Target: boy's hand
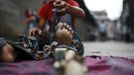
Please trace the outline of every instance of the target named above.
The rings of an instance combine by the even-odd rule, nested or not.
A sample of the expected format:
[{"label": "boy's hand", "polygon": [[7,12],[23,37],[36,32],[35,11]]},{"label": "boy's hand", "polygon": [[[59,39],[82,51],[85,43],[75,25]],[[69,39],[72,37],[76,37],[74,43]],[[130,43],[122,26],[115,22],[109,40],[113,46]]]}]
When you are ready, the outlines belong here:
[{"label": "boy's hand", "polygon": [[54,7],[58,8],[58,12],[61,13],[65,13],[68,6],[68,4],[64,1],[60,0],[56,0],[53,4],[54,4]]},{"label": "boy's hand", "polygon": [[42,31],[38,28],[33,28],[29,30],[29,36],[41,35]]}]

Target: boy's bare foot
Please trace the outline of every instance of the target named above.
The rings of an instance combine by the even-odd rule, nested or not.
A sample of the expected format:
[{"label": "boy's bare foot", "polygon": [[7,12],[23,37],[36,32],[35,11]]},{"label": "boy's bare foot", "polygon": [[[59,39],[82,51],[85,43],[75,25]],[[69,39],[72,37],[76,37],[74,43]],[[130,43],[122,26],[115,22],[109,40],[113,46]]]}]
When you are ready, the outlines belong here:
[{"label": "boy's bare foot", "polygon": [[73,30],[68,29],[72,27],[69,27],[69,24],[68,26],[67,28],[63,23],[58,23],[57,27],[56,36],[56,41],[57,41],[59,45],[65,45],[70,46],[72,42],[72,37],[73,39],[72,35],[71,31]]}]

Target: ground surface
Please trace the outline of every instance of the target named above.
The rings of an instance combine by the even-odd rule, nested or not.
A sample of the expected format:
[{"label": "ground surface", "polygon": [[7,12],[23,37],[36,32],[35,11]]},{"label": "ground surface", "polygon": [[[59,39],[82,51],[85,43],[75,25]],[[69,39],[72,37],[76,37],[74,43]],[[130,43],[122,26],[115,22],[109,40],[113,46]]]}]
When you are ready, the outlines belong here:
[{"label": "ground surface", "polygon": [[116,56],[127,57],[134,58],[134,43],[129,43],[117,42],[111,41],[108,41],[104,42],[83,42],[85,47],[85,51],[84,56],[92,55],[107,56]]}]

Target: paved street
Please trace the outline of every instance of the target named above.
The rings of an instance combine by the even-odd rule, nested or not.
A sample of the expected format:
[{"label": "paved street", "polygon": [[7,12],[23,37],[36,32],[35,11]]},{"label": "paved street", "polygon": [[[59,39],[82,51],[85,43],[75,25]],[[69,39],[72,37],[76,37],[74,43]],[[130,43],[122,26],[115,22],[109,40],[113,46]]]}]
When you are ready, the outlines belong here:
[{"label": "paved street", "polygon": [[108,41],[106,42],[83,42],[85,47],[85,52],[84,56],[91,55],[108,56],[118,56],[127,57],[134,58],[134,43],[128,43],[116,42],[112,41]]}]

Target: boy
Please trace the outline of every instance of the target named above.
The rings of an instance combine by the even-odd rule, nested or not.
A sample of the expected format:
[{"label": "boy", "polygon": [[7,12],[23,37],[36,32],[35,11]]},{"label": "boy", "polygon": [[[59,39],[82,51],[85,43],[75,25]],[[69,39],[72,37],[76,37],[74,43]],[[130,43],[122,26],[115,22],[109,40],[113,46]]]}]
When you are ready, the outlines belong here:
[{"label": "boy", "polygon": [[[36,27],[31,28],[29,31],[29,35],[31,36],[36,34],[40,34],[38,35],[42,34],[43,30],[45,26],[46,22],[48,22],[50,30],[49,28],[49,31],[51,36],[51,32],[55,31],[56,32],[55,30],[59,30],[59,25],[63,28],[61,29],[60,30],[64,32],[65,30],[65,33],[69,33],[68,32],[71,34],[67,36],[71,36],[72,36],[73,44],[78,44],[75,46],[79,46],[75,48],[79,51],[76,51],[81,55],[83,55],[83,46],[76,32],[75,23],[75,17],[83,18],[85,17],[85,13],[84,13],[83,9],[79,8],[79,4],[74,0],[49,0],[44,4],[43,5],[39,11],[38,16],[39,14],[40,19],[39,20],[38,26]],[[53,12],[57,11],[59,13],[55,15],[55,13]],[[64,39],[65,38],[64,35],[65,34],[61,35]],[[53,27],[55,27],[58,29],[53,29]],[[55,22],[55,16],[57,20]],[[58,33],[57,31],[57,33],[56,36]],[[61,34],[60,32],[59,34]],[[68,37],[70,38],[72,37]],[[57,39],[59,39],[58,37]],[[65,42],[67,42],[66,40]],[[62,42],[62,39],[61,40]]]}]

